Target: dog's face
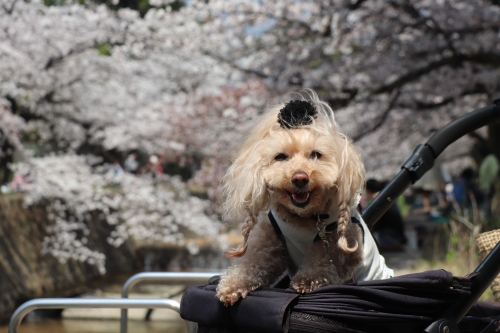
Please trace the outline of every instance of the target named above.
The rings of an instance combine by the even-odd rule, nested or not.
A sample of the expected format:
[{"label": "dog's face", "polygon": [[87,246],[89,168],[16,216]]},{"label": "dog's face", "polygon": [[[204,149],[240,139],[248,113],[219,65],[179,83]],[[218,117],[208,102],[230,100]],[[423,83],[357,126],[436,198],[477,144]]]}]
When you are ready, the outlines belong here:
[{"label": "dog's face", "polygon": [[271,207],[279,208],[279,213],[291,214],[289,218],[296,216],[307,217],[328,212],[334,205],[339,208],[339,213],[346,211],[354,204],[355,198],[364,184],[364,168],[361,157],[349,139],[339,131],[333,117],[333,111],[326,105],[316,101],[316,108],[320,111],[312,123],[285,129],[278,121],[279,108],[272,109],[261,118],[256,124],[243,144],[223,179],[224,201],[222,206],[226,220],[245,219],[249,216],[258,216],[260,212]]},{"label": "dog's face", "polygon": [[311,102],[309,106],[298,100],[292,101],[283,107],[275,107],[263,115],[253,128],[222,180],[224,196],[222,207],[224,218],[231,220],[245,219],[243,231],[245,242],[237,249],[229,254],[233,257],[240,257],[245,253],[248,236],[256,222],[256,218],[264,210],[275,207],[278,214],[292,223],[302,223],[305,219],[315,215],[329,212],[332,207],[338,208],[338,226],[337,230],[339,248],[346,253],[352,253],[357,247],[350,248],[346,238],[346,229],[350,221],[351,210],[364,183],[364,168],[361,157],[349,139],[339,131],[331,108],[324,102],[320,101],[315,93],[310,91]]},{"label": "dog's face", "polygon": [[263,177],[266,185],[271,194],[273,201],[290,211],[290,213],[305,217],[324,212],[328,210],[336,193],[340,167],[338,161],[340,152],[335,145],[336,140],[330,136],[305,128],[277,131],[266,139],[266,144],[262,152]]}]

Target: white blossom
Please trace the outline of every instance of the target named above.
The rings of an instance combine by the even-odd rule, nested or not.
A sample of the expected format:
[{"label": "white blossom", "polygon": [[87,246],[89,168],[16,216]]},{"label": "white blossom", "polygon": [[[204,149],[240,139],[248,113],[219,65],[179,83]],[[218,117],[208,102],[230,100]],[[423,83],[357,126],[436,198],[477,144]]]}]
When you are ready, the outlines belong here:
[{"label": "white blossom", "polygon": [[[85,230],[85,220],[92,211],[100,211],[107,223],[116,227],[107,240],[116,247],[131,239],[183,243],[187,228],[215,238],[221,227],[213,216],[217,212],[218,184],[236,148],[261,111],[267,107],[287,100],[292,92],[312,87],[334,108],[339,125],[363,152],[368,175],[386,178],[396,173],[417,144],[422,143],[437,129],[459,116],[491,103],[499,89],[500,47],[500,8],[496,2],[451,0],[445,1],[318,1],[190,0],[179,11],[168,7],[169,1],[150,1],[152,8],[142,17],[130,8],[114,11],[91,2],[48,7],[37,1],[0,0],[0,141],[9,143],[8,150],[0,150],[0,158],[23,151],[25,162],[33,168],[36,182],[27,195],[27,203],[49,201],[48,210],[54,221],[45,250],[62,258],[84,258],[102,266],[102,258],[86,246],[84,238],[76,238],[68,226],[79,226],[79,234]],[[117,178],[100,169],[114,158],[127,155],[132,149],[146,156],[153,154],[162,155],[166,162],[188,170],[189,179],[165,178],[162,186],[152,179],[125,174]],[[444,152],[443,162],[453,170],[471,161],[466,155],[474,142],[467,137]],[[27,154],[22,139],[29,140],[43,151]],[[60,247],[70,241],[80,241],[75,249]],[[208,201],[193,197],[190,192],[209,197]],[[110,185],[121,190],[111,192]]]}]

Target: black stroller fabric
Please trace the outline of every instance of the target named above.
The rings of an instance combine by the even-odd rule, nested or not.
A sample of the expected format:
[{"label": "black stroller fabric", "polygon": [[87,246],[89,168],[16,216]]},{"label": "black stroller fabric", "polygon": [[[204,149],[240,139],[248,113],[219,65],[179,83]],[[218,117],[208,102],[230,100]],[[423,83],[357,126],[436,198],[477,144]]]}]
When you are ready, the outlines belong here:
[{"label": "black stroller fabric", "polygon": [[343,285],[327,286],[305,294],[298,294],[290,289],[262,288],[251,293],[231,307],[226,307],[214,296],[219,278],[213,277],[208,285],[191,287],[185,291],[181,304],[181,318],[199,323],[199,333],[260,332],[338,332],[352,333],[359,332],[420,332],[432,322],[442,311],[461,298],[470,294],[470,278],[459,278],[444,270],[433,270],[425,272],[405,275],[385,280],[365,281]]}]

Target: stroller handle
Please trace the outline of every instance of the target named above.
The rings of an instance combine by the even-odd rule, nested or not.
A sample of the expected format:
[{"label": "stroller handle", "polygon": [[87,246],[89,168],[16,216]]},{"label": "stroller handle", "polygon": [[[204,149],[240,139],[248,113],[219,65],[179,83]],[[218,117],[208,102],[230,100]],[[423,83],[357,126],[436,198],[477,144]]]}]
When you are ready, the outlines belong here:
[{"label": "stroller handle", "polygon": [[[400,195],[411,185],[421,178],[426,172],[432,168],[434,161],[446,147],[468,133],[496,121],[500,120],[500,99],[496,99],[492,105],[473,111],[456,119],[438,131],[423,145],[419,145],[402,166],[401,170],[383,190],[377,196],[365,210],[362,216],[367,225],[371,229],[382,215],[386,212]],[[471,295],[456,303],[450,308],[439,316],[436,320],[423,331],[429,333],[458,332],[457,325],[495,278],[500,272],[500,242],[471,274]]]},{"label": "stroller handle", "polygon": [[483,108],[475,110],[454,120],[447,125],[436,132],[425,144],[417,146],[414,152],[403,164],[400,171],[366,208],[363,213],[362,216],[367,226],[371,229],[380,218],[392,205],[399,196],[411,185],[421,178],[426,172],[432,168],[434,161],[442,152],[447,147],[452,143],[469,133],[500,119],[500,99],[496,99],[493,104]]}]

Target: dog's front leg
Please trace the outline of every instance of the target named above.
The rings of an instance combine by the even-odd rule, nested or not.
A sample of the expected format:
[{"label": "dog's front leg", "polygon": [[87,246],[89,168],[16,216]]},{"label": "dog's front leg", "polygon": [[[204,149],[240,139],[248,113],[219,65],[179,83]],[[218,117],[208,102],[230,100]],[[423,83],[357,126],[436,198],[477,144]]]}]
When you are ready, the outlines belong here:
[{"label": "dog's front leg", "polygon": [[322,286],[336,284],[341,284],[343,281],[338,275],[336,270],[329,262],[322,244],[321,242],[315,242],[307,252],[300,268],[292,280],[291,285],[298,293],[304,293],[312,291]]},{"label": "dog's front leg", "polygon": [[217,288],[216,296],[227,306],[232,305],[241,298],[245,298],[248,293],[264,285],[271,283],[273,279],[280,275],[286,267],[287,261],[285,249],[281,242],[277,237],[271,224],[266,221],[260,221],[249,235],[247,251],[243,257],[237,259],[236,264],[228,269],[222,277]]}]

